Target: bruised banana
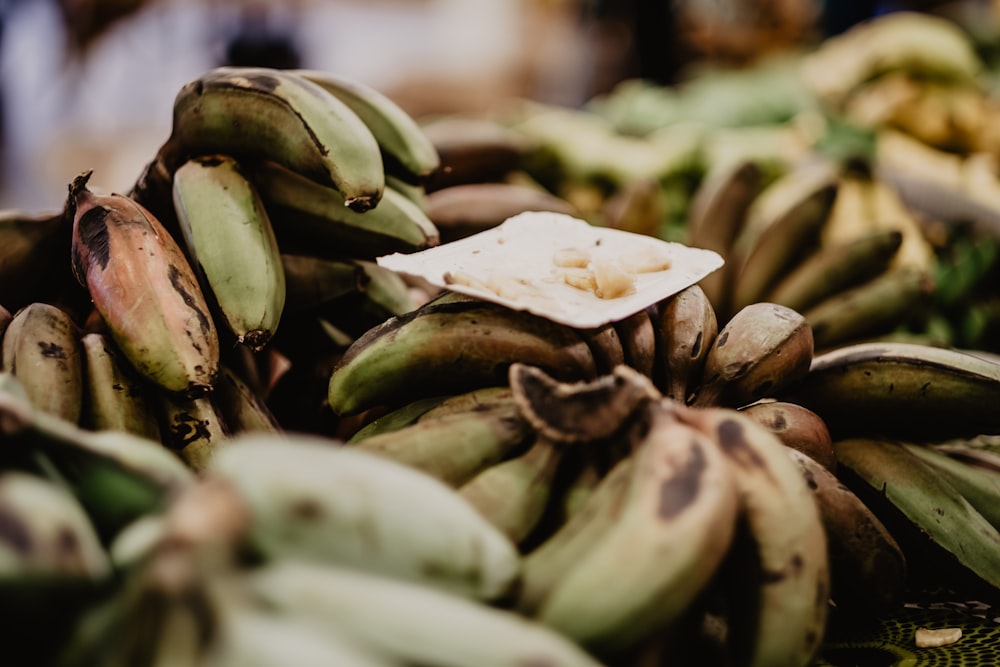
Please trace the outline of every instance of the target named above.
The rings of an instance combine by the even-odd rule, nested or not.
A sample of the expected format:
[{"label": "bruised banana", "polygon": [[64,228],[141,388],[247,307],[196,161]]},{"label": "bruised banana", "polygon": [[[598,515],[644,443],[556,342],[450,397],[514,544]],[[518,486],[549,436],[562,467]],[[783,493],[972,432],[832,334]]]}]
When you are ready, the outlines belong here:
[{"label": "bruised banana", "polygon": [[653,375],[664,396],[686,403],[701,380],[707,356],[719,332],[719,327],[715,309],[702,288],[697,283],[684,289],[659,303],[654,326],[657,338],[658,366]]},{"label": "bruised banana", "polygon": [[520,573],[520,559],[514,544],[484,519],[450,487],[420,471],[358,448],[341,446],[327,438],[302,434],[254,434],[233,436],[232,445],[217,451],[206,476],[230,484],[251,515],[249,542],[267,560],[295,558],[340,565],[438,587],[473,598],[496,599],[509,594]]},{"label": "bruised banana", "polygon": [[828,544],[819,509],[805,480],[787,453],[787,449],[775,435],[738,411],[725,408],[693,408],[677,406],[678,418],[711,436],[733,468],[733,475],[740,499],[741,514],[756,552],[754,571],[738,582],[732,592],[738,612],[730,616],[728,648],[740,663],[756,667],[806,667],[817,654],[825,632],[830,588]]},{"label": "bruised banana", "polygon": [[594,358],[586,342],[574,329],[522,311],[515,311],[496,304],[474,300],[432,304],[387,320],[366,332],[351,344],[331,373],[328,391],[329,406],[339,415],[350,415],[378,405],[395,405],[431,394],[458,393],[479,387],[496,386],[505,383],[509,366],[516,361],[539,366],[565,380],[591,378],[596,375]]},{"label": "bruised banana", "polygon": [[285,276],[277,242],[270,220],[257,190],[234,158],[217,154],[196,157],[184,163],[174,173],[172,195],[176,216],[191,263],[227,329],[235,336],[237,342],[258,351],[266,346],[277,329],[284,307],[286,296]]},{"label": "bruised banana", "polygon": [[358,449],[384,457],[419,470],[455,488],[464,485],[488,468],[523,453],[529,443],[532,433],[530,426],[521,416],[513,403],[485,406],[424,419],[400,429],[364,438],[355,445]]},{"label": "bruised banana", "polygon": [[247,167],[268,211],[276,237],[283,251],[334,258],[346,257],[368,259],[394,252],[411,252],[437,245],[439,241],[438,230],[424,212],[406,196],[392,187],[385,187],[379,202],[363,212],[346,207],[342,192],[333,187],[316,182],[277,162],[259,162]]},{"label": "bruised banana", "polygon": [[84,357],[80,341],[80,329],[67,312],[57,306],[41,302],[34,302],[15,312],[3,335],[2,344],[2,369],[14,374],[35,407],[75,424],[79,423],[83,412],[84,390]]},{"label": "bruised banana", "polygon": [[208,71],[182,86],[174,100],[171,134],[158,153],[155,162],[169,176],[186,161],[199,155],[222,153],[241,159],[252,158],[274,161],[306,177],[335,188],[341,193],[343,204],[356,211],[364,211],[374,207],[380,200],[385,184],[384,168],[378,143],[365,123],[343,102],[310,81],[284,70],[258,67],[220,67]]},{"label": "bruised banana", "polygon": [[348,568],[285,560],[251,571],[245,577],[246,590],[251,598],[275,610],[283,617],[295,619],[299,626],[309,625],[348,639],[399,664],[415,664],[453,667],[542,664],[553,667],[599,667],[599,663],[574,643],[543,625],[507,610],[457,596],[426,586],[375,575]]},{"label": "bruised banana", "polygon": [[807,374],[813,355],[813,338],[811,329],[803,316],[795,311],[777,304],[758,302],[745,307],[735,314],[717,334],[705,357],[701,383],[689,403],[699,406],[718,405],[730,407],[742,407],[797,383]]},{"label": "bruised banana", "polygon": [[72,265],[77,280],[86,287],[112,339],[132,366],[143,376],[167,391],[192,397],[210,392],[217,376],[220,355],[218,334],[196,276],[180,247],[156,218],[137,202],[126,196],[94,194],[86,186],[92,172],[86,172],[71,182],[66,214],[73,219]]},{"label": "bruised banana", "polygon": [[566,570],[539,608],[537,618],[597,654],[609,655],[630,649],[672,625],[693,604],[714,576],[733,539],[740,504],[732,469],[718,444],[709,436],[681,421],[667,403],[649,402],[637,417],[635,450],[631,473],[616,521],[593,546]]},{"label": "bruised banana", "polygon": [[129,367],[108,337],[100,332],[90,332],[80,338],[84,362],[86,395],[81,423],[84,427],[93,430],[115,430],[128,432],[156,441],[160,440],[158,417],[146,386],[140,383],[133,369]]},{"label": "bruised banana", "polygon": [[380,91],[355,79],[331,72],[312,69],[296,69],[291,72],[318,85],[344,103],[363,121],[377,141],[381,151],[386,171],[413,183],[422,183],[440,168],[440,158],[434,145],[417,122],[394,100]]},{"label": "bruised banana", "polygon": [[814,411],[825,420],[835,440],[850,435],[882,435],[890,437],[911,437],[919,441],[1000,433],[1000,364],[977,356],[950,349],[912,343],[886,342],[848,345],[816,356],[803,380],[788,390],[784,397]]},{"label": "bruised banana", "polygon": [[161,416],[161,431],[163,445],[172,451],[194,471],[200,473],[206,469],[219,449],[231,435],[228,425],[224,423],[214,395],[185,398],[161,392],[156,395]]},{"label": "bruised banana", "polygon": [[819,415],[805,407],[791,402],[768,399],[745,406],[739,409],[742,414],[751,418],[772,432],[787,446],[805,454],[832,472],[836,470],[836,458],[832,438],[827,425]]}]

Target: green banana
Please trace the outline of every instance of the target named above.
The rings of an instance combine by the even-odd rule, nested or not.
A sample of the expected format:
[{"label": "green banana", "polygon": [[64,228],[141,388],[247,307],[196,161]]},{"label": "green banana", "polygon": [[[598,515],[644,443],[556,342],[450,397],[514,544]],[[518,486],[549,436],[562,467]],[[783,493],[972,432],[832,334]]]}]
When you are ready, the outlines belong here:
[{"label": "green banana", "polygon": [[196,473],[204,472],[217,452],[226,444],[231,435],[228,424],[224,423],[215,396],[202,396],[194,398],[183,398],[160,391],[156,396],[161,417],[161,431],[163,445],[173,452]]},{"label": "green banana", "polygon": [[366,278],[363,268],[354,260],[338,258],[326,258],[303,254],[282,253],[280,257],[285,278],[285,308],[289,313],[307,310],[320,306],[343,296],[361,291]]},{"label": "green banana", "polygon": [[346,444],[358,444],[374,436],[392,433],[415,424],[421,416],[438,405],[449,397],[445,396],[433,396],[421,399],[417,399],[400,407],[376,416],[362,425],[346,440]]},{"label": "green banana", "polygon": [[819,248],[800,262],[797,266],[789,271],[764,295],[763,300],[777,303],[801,312],[840,292],[872,279],[888,270],[903,240],[903,234],[897,230],[875,229],[869,233],[850,240]]},{"label": "green banana", "polygon": [[707,357],[720,331],[715,309],[700,286],[695,283],[657,304],[657,316],[654,321],[658,354],[658,365],[653,376],[664,395],[680,402],[687,402],[701,380]]},{"label": "green banana", "polygon": [[723,560],[733,538],[740,504],[732,469],[714,439],[681,421],[666,402],[648,402],[636,418],[632,471],[615,521],[595,544],[563,573],[537,611],[537,618],[597,654],[610,655],[631,649],[673,625],[706,589]]},{"label": "green banana", "polygon": [[732,317],[714,338],[705,358],[701,381],[688,403],[699,406],[718,405],[732,407],[742,407],[794,385],[808,373],[813,354],[813,338],[811,329],[803,316],[795,311],[777,304],[758,302],[743,308]]},{"label": "green banana", "polygon": [[902,446],[937,472],[956,488],[976,510],[996,528],[1000,531],[1000,505],[995,501],[1000,494],[1000,456],[986,463],[975,451],[970,452],[952,443],[948,446],[939,448],[935,446],[917,443],[901,442]]},{"label": "green banana", "polygon": [[617,331],[624,353],[624,362],[628,365],[647,377],[653,378],[656,366],[657,354],[657,342],[656,331],[652,315],[656,311],[651,307],[636,312],[632,315],[612,323]]},{"label": "green banana", "polygon": [[455,488],[462,486],[487,469],[524,452],[532,436],[532,430],[512,403],[489,405],[419,419],[414,423],[399,429],[364,438],[356,443],[357,448],[417,469]]},{"label": "green banana", "polygon": [[167,391],[192,397],[210,392],[217,376],[220,353],[218,335],[209,307],[194,272],[178,244],[154,215],[128,196],[95,194],[86,187],[92,172],[85,172],[70,183],[66,215],[73,219],[72,266],[77,280],[86,287],[109,334],[130,364],[143,376]]},{"label": "green banana", "polygon": [[913,343],[886,342],[851,344],[816,356],[802,381],[788,388],[783,397],[806,407],[820,415],[827,424],[835,440],[852,435],[879,435],[908,438],[923,441],[1000,433],[1000,415],[995,408],[1000,402],[1000,364],[978,356],[954,350]]},{"label": "green banana", "polygon": [[296,69],[291,72],[318,85],[348,106],[365,123],[379,145],[386,171],[413,183],[423,183],[440,168],[440,158],[434,145],[414,118],[390,97],[378,90],[355,79],[331,72],[312,69]]},{"label": "green banana", "polygon": [[304,626],[318,627],[327,634],[342,635],[399,664],[417,664],[443,667],[543,665],[554,667],[599,667],[599,663],[571,641],[540,624],[505,609],[456,596],[430,587],[378,576],[348,568],[285,560],[265,566],[246,574],[246,588],[251,598]]},{"label": "green banana", "polygon": [[254,158],[274,161],[302,175],[335,188],[341,193],[343,204],[356,211],[364,211],[374,207],[382,196],[385,183],[384,168],[378,143],[365,123],[344,103],[317,85],[288,71],[261,67],[217,67],[182,85],[174,100],[171,135],[161,147],[154,162],[162,164],[162,171],[171,176],[187,160],[200,155],[222,153],[241,159]]},{"label": "green banana", "polygon": [[198,156],[187,161],[174,172],[172,195],[176,216],[190,260],[225,327],[235,336],[237,342],[258,352],[268,344],[279,324],[286,299],[285,276],[276,238],[261,197],[237,160],[224,154]]},{"label": "green banana", "polygon": [[104,333],[93,332],[82,335],[80,341],[84,363],[85,389],[84,407],[81,425],[92,430],[116,430],[128,432],[151,440],[160,441],[158,418],[149,395],[149,389],[139,381],[134,371],[123,359],[111,340]]},{"label": "green banana", "polygon": [[67,312],[56,306],[42,302],[34,302],[17,311],[3,334],[2,347],[2,368],[16,376],[33,404],[37,408],[76,424],[80,422],[83,411],[84,391],[84,356],[80,341],[80,329]]},{"label": "green banana", "polygon": [[250,544],[267,559],[297,558],[340,565],[439,587],[469,597],[489,600],[508,595],[520,575],[520,558],[515,546],[447,485],[418,470],[355,447],[342,447],[329,438],[302,433],[277,435],[256,433],[233,436],[230,446],[217,451],[206,474],[233,487],[251,514]]},{"label": "green banana", "polygon": [[819,415],[805,407],[791,402],[767,399],[739,408],[741,413],[751,418],[772,432],[787,446],[805,454],[832,472],[836,470],[836,457],[829,428]]},{"label": "green banana", "polygon": [[479,388],[470,391],[445,397],[436,405],[418,417],[418,421],[424,421],[455,413],[474,411],[489,410],[499,405],[513,405],[513,393],[508,383],[500,386]]},{"label": "green banana", "polygon": [[377,205],[363,211],[357,211],[345,206],[342,193],[333,187],[316,182],[276,162],[261,162],[247,167],[263,199],[280,246],[284,251],[334,258],[347,257],[369,259],[395,252],[411,252],[437,245],[440,239],[438,231],[426,214],[406,196],[391,187],[386,187]]},{"label": "green banana", "polygon": [[366,332],[347,349],[331,374],[328,392],[329,406],[339,415],[350,415],[378,405],[395,405],[424,396],[446,393],[458,393],[476,388],[504,384],[509,365],[516,361],[540,366],[564,379],[590,378],[596,375],[594,359],[589,347],[574,329],[522,311],[515,311],[496,304],[473,300],[428,305],[388,320]]}]

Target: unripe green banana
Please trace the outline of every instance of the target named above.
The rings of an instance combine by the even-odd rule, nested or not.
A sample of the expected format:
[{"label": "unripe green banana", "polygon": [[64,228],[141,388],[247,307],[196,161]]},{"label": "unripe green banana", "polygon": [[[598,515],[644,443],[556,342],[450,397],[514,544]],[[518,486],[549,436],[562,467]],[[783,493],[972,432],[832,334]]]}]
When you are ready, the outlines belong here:
[{"label": "unripe green banana", "polygon": [[161,431],[163,444],[193,470],[197,473],[204,472],[220,449],[226,444],[231,435],[228,425],[223,422],[215,396],[202,396],[189,399],[161,392],[156,395],[161,415]]},{"label": "unripe green banana", "polygon": [[1000,403],[1000,364],[975,355],[949,349],[910,343],[886,342],[882,343],[856,343],[817,355],[804,379],[788,389],[783,398],[801,404],[819,414],[827,424],[835,440],[852,435],[881,435],[925,441],[1000,433],[1000,415],[996,408]]},{"label": "unripe green banana", "polygon": [[373,316],[380,317],[379,322],[390,317],[400,315],[414,310],[420,305],[414,296],[409,283],[398,273],[369,260],[359,259],[357,262],[364,274],[364,278],[361,291],[366,303],[371,304],[369,309],[373,312]]},{"label": "unripe green banana", "polygon": [[374,136],[380,148],[386,171],[414,183],[422,183],[440,168],[440,158],[434,145],[414,118],[393,99],[380,91],[355,79],[331,72],[311,69],[297,69],[292,72],[316,84],[339,99],[358,115]]},{"label": "unripe green banana", "polygon": [[813,339],[811,329],[802,315],[786,307],[765,302],[758,302],[743,308],[731,318],[714,339],[705,359],[701,383],[689,404],[700,406],[719,405],[731,407],[741,407],[795,385],[808,373],[813,354]]},{"label": "unripe green banana", "polygon": [[415,424],[421,416],[438,405],[449,397],[445,396],[434,396],[422,399],[417,399],[400,407],[376,416],[359,428],[346,440],[346,444],[357,444],[374,436],[392,433]]},{"label": "unripe green banana", "polygon": [[366,278],[365,272],[356,261],[345,259],[331,259],[302,254],[280,253],[285,280],[286,293],[285,306],[288,312],[308,310],[329,302],[343,296],[361,291]]},{"label": "unripe green banana", "polygon": [[447,485],[420,471],[354,447],[345,447],[325,437],[289,433],[280,436],[273,434],[244,434],[233,437],[230,445],[216,452],[207,475],[232,484],[249,508],[252,523],[250,542],[267,559],[298,558],[341,565],[440,587],[470,597],[492,600],[509,594],[520,574],[520,562],[516,547]]},{"label": "unripe green banana", "polygon": [[714,439],[679,420],[667,403],[648,402],[636,419],[639,430],[631,475],[615,521],[598,543],[567,569],[540,606],[536,618],[600,655],[610,655],[634,648],[674,624],[707,587],[722,562],[734,536],[739,502],[733,471]]},{"label": "unripe green banana", "polygon": [[241,158],[256,158],[274,161],[302,175],[335,188],[341,193],[344,204],[358,212],[372,208],[380,201],[384,186],[384,169],[378,144],[368,127],[347,105],[315,84],[288,71],[256,67],[220,67],[208,71],[182,86],[174,101],[171,135],[157,156],[170,174],[193,156],[221,153]]},{"label": "unripe green banana", "polygon": [[155,217],[135,201],[123,195],[104,195],[92,193],[86,186],[92,172],[86,172],[71,182],[66,214],[73,219],[72,266],[77,278],[87,289],[110,335],[127,360],[142,375],[168,392],[193,396],[210,392],[218,371],[219,345],[217,331],[198,281],[180,247]]},{"label": "unripe green banana", "polygon": [[938,472],[959,491],[974,508],[996,528],[1000,531],[1000,505],[995,501],[1000,495],[1000,456],[985,454],[963,445],[960,441],[938,446],[907,442],[901,443],[904,448]]},{"label": "unripe green banana", "polygon": [[741,514],[754,556],[737,564],[736,568],[746,568],[745,579],[734,582],[733,601],[739,611],[728,618],[728,647],[737,663],[760,667],[806,667],[816,657],[825,633],[830,589],[828,543],[818,507],[804,478],[787,453],[788,448],[771,432],[740,412],[725,408],[676,406],[679,418],[713,438],[733,468],[733,476],[740,498]]},{"label": "unripe green banana", "polygon": [[767,399],[739,408],[741,413],[751,418],[775,434],[787,446],[805,454],[832,472],[836,470],[836,458],[832,438],[827,425],[819,415],[805,407],[792,402]]},{"label": "unripe green banana", "polygon": [[654,322],[657,339],[658,365],[653,376],[665,397],[686,403],[695,391],[701,381],[707,357],[719,332],[719,327],[715,309],[700,286],[695,283],[657,304],[657,315]]},{"label": "unripe green banana", "polygon": [[902,242],[904,236],[898,230],[876,229],[866,235],[817,249],[783,277],[765,295],[763,300],[779,304],[801,312],[838,293],[874,278],[887,270]]},{"label": "unripe green banana", "polygon": [[172,195],[177,220],[191,262],[225,327],[235,336],[237,342],[258,351],[267,345],[277,328],[284,308],[286,293],[284,269],[274,232],[260,196],[238,162],[231,156],[216,154],[200,156],[187,161],[174,172]]},{"label": "unripe green banana", "polygon": [[282,250],[331,258],[355,258],[370,259],[395,252],[411,252],[438,245],[439,232],[424,212],[406,196],[390,187],[386,187],[377,205],[363,211],[354,210],[346,206],[342,193],[335,188],[312,180],[278,163],[264,162],[247,167],[263,199]]},{"label": "unripe green banana", "polygon": [[556,667],[599,667],[599,663],[570,641],[540,624],[507,610],[446,593],[430,587],[373,575],[347,568],[286,560],[259,568],[246,576],[246,585],[251,598],[304,626],[318,627],[325,632],[341,635],[401,664],[434,665],[438,667],[517,667],[535,664]]},{"label": "unripe green banana", "polygon": [[0,210],[0,302],[8,309],[15,311],[33,302],[40,301],[49,301],[56,290],[50,278],[55,275],[61,276],[59,257],[64,257],[68,248],[71,226],[60,210],[33,214],[15,209]]},{"label": "unripe green banana", "polygon": [[652,308],[645,308],[630,316],[612,323],[617,331],[624,353],[624,362],[647,377],[653,378],[656,365],[657,353],[656,344],[657,344],[655,327],[651,316]]},{"label": "unripe green banana", "polygon": [[838,612],[873,616],[889,612],[903,602],[907,581],[906,557],[898,543],[886,527],[862,500],[838,479],[827,467],[799,450],[789,449],[788,454],[800,469],[817,503],[826,533],[830,557],[831,597],[837,607]]},{"label": "unripe green banana", "polygon": [[472,300],[449,303],[429,304],[409,313],[390,319],[368,331],[352,343],[334,369],[330,378],[328,396],[330,407],[339,415],[350,415],[378,405],[392,406],[424,396],[446,393],[459,393],[476,388],[504,384],[510,364],[516,361],[539,366],[563,379],[591,378],[597,375],[593,356],[586,343],[574,329],[526,312],[512,310],[497,304]]},{"label": "unripe green banana", "polygon": [[134,371],[125,361],[111,340],[101,332],[84,334],[80,340],[84,362],[85,388],[84,411],[80,424],[92,430],[113,430],[129,432],[151,440],[160,441],[158,418],[149,395],[149,388],[140,382]]},{"label": "unripe green banana", "polygon": [[79,423],[83,412],[84,390],[84,364],[79,328],[68,313],[59,307],[43,302],[35,302],[24,307],[14,314],[3,335],[2,346],[2,369],[10,372],[17,378],[33,405],[37,408],[75,424]]},{"label": "unripe green banana", "polygon": [[462,486],[487,469],[524,452],[530,441],[532,430],[513,403],[509,402],[458,411],[418,420],[409,426],[365,438],[356,445],[359,449],[388,458],[419,470],[455,488]]},{"label": "unripe green banana", "polygon": [[424,421],[455,413],[473,411],[488,410],[501,405],[514,405],[513,391],[507,383],[493,387],[483,387],[466,392],[445,397],[437,404],[418,417],[418,421]]}]

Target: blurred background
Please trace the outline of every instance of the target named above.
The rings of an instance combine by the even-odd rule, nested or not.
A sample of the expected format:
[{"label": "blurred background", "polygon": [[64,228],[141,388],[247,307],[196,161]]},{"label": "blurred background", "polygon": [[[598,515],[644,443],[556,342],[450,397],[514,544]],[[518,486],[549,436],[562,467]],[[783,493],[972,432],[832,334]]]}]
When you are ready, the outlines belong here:
[{"label": "blurred background", "polygon": [[256,0],[0,0],[0,128],[0,207],[39,210],[61,205],[67,182],[83,169],[93,169],[95,186],[126,191],[169,132],[173,96],[184,83],[216,65],[237,64],[330,69],[357,78],[391,95],[415,116],[484,110],[499,99],[516,96],[575,107],[629,77],[641,77],[667,86],[684,78],[693,64],[712,62],[740,68],[774,52],[804,48],[869,16],[903,7],[942,12],[975,4],[995,17],[994,2],[932,3],[823,2],[816,0],[437,0],[287,0],[279,3]]}]

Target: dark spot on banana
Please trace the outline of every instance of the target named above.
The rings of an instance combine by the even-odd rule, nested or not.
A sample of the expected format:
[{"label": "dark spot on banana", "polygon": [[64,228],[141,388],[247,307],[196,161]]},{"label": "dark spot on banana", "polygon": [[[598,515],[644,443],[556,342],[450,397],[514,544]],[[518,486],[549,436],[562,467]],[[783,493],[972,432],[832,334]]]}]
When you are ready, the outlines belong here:
[{"label": "dark spot on banana", "polygon": [[716,339],[715,344],[716,347],[721,347],[726,344],[729,335],[729,331],[722,331]]},{"label": "dark spot on banana", "polygon": [[57,533],[55,543],[56,548],[61,558],[65,558],[68,560],[80,560],[80,545],[78,537],[75,531],[68,526],[62,526]]},{"label": "dark spot on banana", "polygon": [[201,156],[195,159],[198,164],[208,167],[214,167],[219,166],[224,163],[224,159],[217,155],[209,155],[205,156]]},{"label": "dark spot on banana", "polygon": [[190,294],[182,283],[180,270],[175,266],[171,265],[169,268],[169,279],[176,292],[182,296],[184,303],[194,311],[198,319],[202,332],[208,334],[212,329],[212,325],[206,313],[198,308],[192,295]]},{"label": "dark spot on banana", "polygon": [[703,341],[703,332],[699,332],[692,346],[691,351],[691,357],[696,358],[699,356],[701,349]]},{"label": "dark spot on banana", "polygon": [[764,585],[776,584],[784,581],[787,576],[786,572],[782,570],[773,570],[763,569],[761,573],[761,580]]},{"label": "dark spot on banana", "polygon": [[694,502],[698,495],[703,474],[707,466],[704,452],[697,441],[691,441],[691,456],[687,462],[670,477],[664,480],[660,487],[658,518],[663,521],[668,521],[679,515]]},{"label": "dark spot on banana", "polygon": [[819,486],[811,470],[804,468],[802,470],[806,482],[809,488],[814,491],[818,489]]},{"label": "dark spot on banana", "polygon": [[9,512],[4,508],[0,506],[0,541],[14,548],[14,550],[23,555],[30,554],[33,546],[33,541],[31,533],[27,525],[17,516]]},{"label": "dark spot on banana", "polygon": [[786,429],[788,425],[784,414],[780,413],[774,415],[771,425],[772,429],[776,431],[780,431]]},{"label": "dark spot on banana", "polygon": [[[102,270],[106,268],[110,258],[110,243],[107,225],[107,218],[111,211],[103,207],[94,207],[84,212],[79,218],[77,225],[77,234],[80,244],[87,249],[90,262],[96,262]],[[82,261],[78,259],[79,267],[79,275],[85,276],[86,272]],[[74,247],[74,256],[80,258],[79,247]]]},{"label": "dark spot on banana", "polygon": [[66,359],[67,357],[66,353],[63,347],[57,343],[51,342],[39,341],[38,346],[43,357],[59,359]]},{"label": "dark spot on banana", "polygon": [[734,380],[742,377],[746,375],[753,366],[753,362],[745,362],[739,366],[737,370],[731,375],[730,379]]},{"label": "dark spot on banana", "polygon": [[720,445],[728,457],[741,467],[746,468],[758,468],[767,470],[765,462],[754,448],[746,439],[742,425],[734,419],[727,419],[720,423],[717,430]]},{"label": "dark spot on banana", "polygon": [[170,448],[179,451],[197,440],[211,438],[211,433],[208,428],[208,422],[186,414],[181,414],[176,417],[172,425],[171,423],[169,436],[166,443]]}]

